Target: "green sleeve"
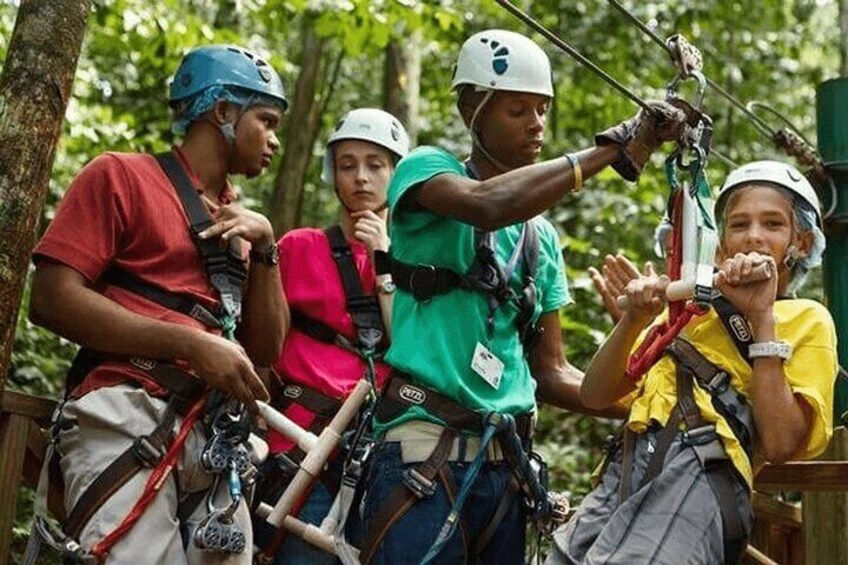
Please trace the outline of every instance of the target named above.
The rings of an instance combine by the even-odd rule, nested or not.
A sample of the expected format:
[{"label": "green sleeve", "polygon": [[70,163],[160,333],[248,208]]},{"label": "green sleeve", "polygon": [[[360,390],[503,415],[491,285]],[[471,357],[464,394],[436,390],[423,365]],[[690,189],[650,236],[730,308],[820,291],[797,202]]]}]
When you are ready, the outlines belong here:
[{"label": "green sleeve", "polygon": [[553,226],[546,219],[538,218],[533,221],[539,232],[540,253],[536,279],[543,313],[555,311],[572,302],[565,275],[565,266],[559,243],[559,238]]},{"label": "green sleeve", "polygon": [[405,195],[423,183],[440,174],[448,173],[462,176],[466,176],[463,165],[452,155],[443,149],[431,146],[422,146],[414,150],[399,162],[391,181],[388,191],[388,203],[393,214]]}]

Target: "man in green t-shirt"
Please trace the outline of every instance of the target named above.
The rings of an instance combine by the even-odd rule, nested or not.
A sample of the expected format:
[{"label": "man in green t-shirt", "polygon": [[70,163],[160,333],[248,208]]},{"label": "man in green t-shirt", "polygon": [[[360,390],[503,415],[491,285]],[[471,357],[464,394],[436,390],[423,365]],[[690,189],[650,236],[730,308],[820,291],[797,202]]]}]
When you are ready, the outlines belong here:
[{"label": "man in green t-shirt", "polygon": [[464,163],[436,147],[420,147],[399,163],[389,189],[392,246],[390,260],[383,260],[383,268],[390,269],[398,289],[392,314],[393,340],[386,359],[396,370],[375,412],[374,429],[380,440],[373,457],[364,504],[365,537],[360,555],[363,563],[463,562],[524,563],[525,511],[509,460],[513,462],[503,433],[488,441],[495,424],[512,421],[524,447],[528,447],[536,398],[570,410],[581,410],[579,391],[582,373],[568,363],[563,353],[558,309],[570,301],[557,234],[550,223],[536,216],[555,204],[565,193],[579,190],[584,180],[611,164],[627,180],[636,180],[652,151],[678,135],[684,119],[682,112],[662,102],[651,103],[654,110],[597,135],[595,147],[536,165],[553,94],[549,59],[538,45],[518,33],[491,29],[469,37],[460,52],[452,85],[458,94],[458,109],[473,138],[471,157]]}]

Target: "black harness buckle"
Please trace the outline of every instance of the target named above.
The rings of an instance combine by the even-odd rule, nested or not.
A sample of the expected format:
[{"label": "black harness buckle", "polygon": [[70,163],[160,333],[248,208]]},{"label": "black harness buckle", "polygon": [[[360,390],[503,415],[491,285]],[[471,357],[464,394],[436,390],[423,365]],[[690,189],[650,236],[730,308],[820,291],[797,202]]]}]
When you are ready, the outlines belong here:
[{"label": "black harness buckle", "polygon": [[692,429],[685,429],[682,433],[683,443],[688,446],[694,446],[705,445],[717,439],[716,428],[714,424],[708,424],[706,425]]}]

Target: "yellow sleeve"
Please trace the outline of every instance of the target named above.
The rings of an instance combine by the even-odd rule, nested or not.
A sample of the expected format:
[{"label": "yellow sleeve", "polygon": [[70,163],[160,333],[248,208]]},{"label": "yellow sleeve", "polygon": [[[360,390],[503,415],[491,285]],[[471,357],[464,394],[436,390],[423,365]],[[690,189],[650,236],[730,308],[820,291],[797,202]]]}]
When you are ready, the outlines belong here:
[{"label": "yellow sleeve", "polygon": [[792,357],[783,365],[787,382],[794,393],[802,395],[812,409],[813,416],[806,444],[800,448],[794,457],[800,459],[808,459],[816,457],[826,448],[832,435],[833,425],[833,406],[834,384],[838,368],[835,327],[830,314],[824,306],[812,301],[804,301],[806,307],[784,327],[780,327],[779,338],[791,343],[793,350]]}]

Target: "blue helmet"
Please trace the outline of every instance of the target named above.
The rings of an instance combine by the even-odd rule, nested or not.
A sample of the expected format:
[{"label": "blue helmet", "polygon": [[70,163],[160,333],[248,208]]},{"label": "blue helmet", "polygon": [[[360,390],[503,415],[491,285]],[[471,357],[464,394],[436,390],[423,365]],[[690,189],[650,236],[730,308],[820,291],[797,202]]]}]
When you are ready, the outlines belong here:
[{"label": "blue helmet", "polygon": [[228,45],[214,45],[196,48],[185,55],[170,85],[169,103],[173,106],[177,102],[187,99],[213,86],[235,87],[256,93],[272,99],[280,105],[283,111],[287,110],[288,104],[280,77],[267,61],[255,54],[241,47]]}]

